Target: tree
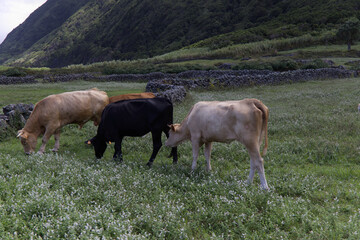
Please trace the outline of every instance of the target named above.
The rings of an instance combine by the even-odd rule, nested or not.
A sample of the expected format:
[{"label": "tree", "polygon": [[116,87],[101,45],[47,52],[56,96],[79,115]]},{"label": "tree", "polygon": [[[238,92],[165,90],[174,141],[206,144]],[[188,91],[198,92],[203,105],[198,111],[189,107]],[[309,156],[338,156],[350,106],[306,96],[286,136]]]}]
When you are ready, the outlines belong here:
[{"label": "tree", "polygon": [[344,40],[345,40],[348,46],[348,51],[352,50],[351,49],[351,45],[355,40],[359,39],[360,35],[360,20],[355,17],[353,17],[348,20],[342,25],[340,27],[338,30],[337,35],[339,39]]}]

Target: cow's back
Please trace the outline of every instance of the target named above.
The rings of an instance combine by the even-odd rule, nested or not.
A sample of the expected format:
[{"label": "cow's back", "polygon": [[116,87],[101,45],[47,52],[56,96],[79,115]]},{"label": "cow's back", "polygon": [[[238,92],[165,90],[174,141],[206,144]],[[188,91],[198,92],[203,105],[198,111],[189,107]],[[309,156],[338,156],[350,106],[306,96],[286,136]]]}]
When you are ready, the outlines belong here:
[{"label": "cow's back", "polygon": [[196,103],[187,118],[187,125],[192,135],[196,135],[200,137],[205,141],[210,141],[227,142],[235,140],[241,141],[242,136],[248,131],[252,131],[254,127],[252,124],[254,118],[256,118],[258,113],[254,106],[253,99],[246,99],[238,101],[222,101],[200,102]]},{"label": "cow's back", "polygon": [[123,100],[137,99],[142,98],[153,98],[156,96],[152,93],[150,92],[146,92],[142,93],[136,93],[124,94],[110,97],[109,99],[109,103],[111,103]]},{"label": "cow's back", "polygon": [[82,124],[90,120],[94,120],[99,124],[102,111],[109,101],[107,94],[102,91],[92,89],[92,90],[68,92],[51,95],[43,99],[36,104],[32,113],[26,125],[32,125],[37,124],[46,127],[49,123],[56,124],[61,126],[72,123],[77,123]]},{"label": "cow's back", "polygon": [[112,103],[106,106],[102,114],[101,121],[98,131],[98,133],[103,134],[113,139],[117,137],[117,135],[132,136],[141,136],[156,128],[162,128],[168,124],[172,124],[173,105],[167,98],[151,98],[149,99],[142,99],[124,100]]}]

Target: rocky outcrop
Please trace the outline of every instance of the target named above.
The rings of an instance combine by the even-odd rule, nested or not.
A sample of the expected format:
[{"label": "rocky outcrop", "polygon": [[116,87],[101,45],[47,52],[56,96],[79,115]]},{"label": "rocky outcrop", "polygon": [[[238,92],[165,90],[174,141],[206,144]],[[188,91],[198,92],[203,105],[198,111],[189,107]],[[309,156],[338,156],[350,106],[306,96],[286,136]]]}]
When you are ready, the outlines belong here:
[{"label": "rocky outcrop", "polygon": [[5,114],[0,114],[0,131],[5,131],[11,128],[17,130],[22,129],[30,115],[33,110],[34,106],[33,104],[26,104],[20,103],[18,104],[11,104],[4,107],[3,108],[3,113]]},{"label": "rocky outcrop", "polygon": [[158,97],[163,97],[167,98],[172,102],[179,102],[183,101],[186,96],[186,90],[184,86],[180,86],[169,84],[164,84],[160,82],[153,81],[149,81],[146,87],[146,92],[152,92]]}]

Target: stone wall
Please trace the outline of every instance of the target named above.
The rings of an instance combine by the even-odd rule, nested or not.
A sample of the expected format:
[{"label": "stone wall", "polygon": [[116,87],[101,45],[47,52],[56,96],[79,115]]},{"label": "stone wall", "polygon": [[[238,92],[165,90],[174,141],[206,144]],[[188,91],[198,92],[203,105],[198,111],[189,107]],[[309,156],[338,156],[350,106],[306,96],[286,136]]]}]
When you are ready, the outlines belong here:
[{"label": "stone wall", "polygon": [[[172,74],[157,72],[145,74],[120,74],[103,76],[98,74],[85,73],[79,74],[56,75],[46,76],[42,77],[44,82],[67,82],[76,80],[95,81],[135,82],[147,82],[146,91],[152,92],[156,95],[166,97],[175,102],[181,101],[185,98],[187,89],[199,88],[206,89],[212,87],[239,87],[257,85],[273,85],[325,79],[336,79],[353,77],[359,74],[355,71],[348,70],[341,68],[325,68],[319,69],[298,70],[282,72],[276,72],[265,70],[216,70],[204,71],[194,70],[183,72],[176,74]],[[0,84],[8,84],[31,83],[37,82],[34,77],[26,77],[22,78],[12,77],[0,77]]]},{"label": "stone wall", "polygon": [[88,73],[75,74],[53,75],[48,75],[43,77],[44,82],[67,82],[76,80],[95,81],[104,81],[109,82],[107,81],[124,82],[147,82],[153,79],[161,79],[171,74],[157,73],[156,71],[155,73],[143,74],[119,74],[107,75],[103,75]]},{"label": "stone wall", "polygon": [[[217,70],[213,71],[189,71],[173,75],[165,75],[160,79],[153,79],[149,81],[146,87],[146,90],[160,95],[163,94],[167,96],[172,95],[172,97],[168,97],[174,102],[182,101],[186,95],[185,88],[188,89],[199,88],[206,89],[210,87],[240,87],[258,85],[275,85],[287,83],[291,83],[327,79],[337,79],[354,77],[358,75],[357,72],[338,68],[326,68],[322,69],[318,69],[300,70],[281,72],[254,70],[239,70],[221,71]],[[182,86],[183,88],[178,88]]]},{"label": "stone wall", "polygon": [[5,114],[0,114],[0,131],[6,131],[10,128],[12,128],[17,130],[22,129],[30,115],[33,110],[34,106],[33,104],[26,104],[20,103],[18,104],[11,104],[4,107],[3,108],[3,113]]},{"label": "stone wall", "polygon": [[0,75],[0,85],[18,84],[22,84],[37,83],[37,82],[33,76],[21,77],[8,77]]},{"label": "stone wall", "polygon": [[152,92],[158,97],[163,97],[167,98],[172,102],[179,102],[183,101],[186,96],[186,90],[184,86],[180,86],[171,84],[164,84],[160,82],[154,81],[149,81],[146,87],[146,92]]}]

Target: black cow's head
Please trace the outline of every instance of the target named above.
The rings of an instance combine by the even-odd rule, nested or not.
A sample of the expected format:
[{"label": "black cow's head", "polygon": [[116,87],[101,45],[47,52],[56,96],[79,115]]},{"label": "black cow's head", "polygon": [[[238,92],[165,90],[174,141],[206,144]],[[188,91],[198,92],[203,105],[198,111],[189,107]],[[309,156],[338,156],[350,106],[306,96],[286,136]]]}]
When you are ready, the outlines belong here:
[{"label": "black cow's head", "polygon": [[90,140],[92,145],[94,146],[95,154],[96,158],[101,159],[107,147],[106,141],[102,139],[97,136],[96,136]]}]

